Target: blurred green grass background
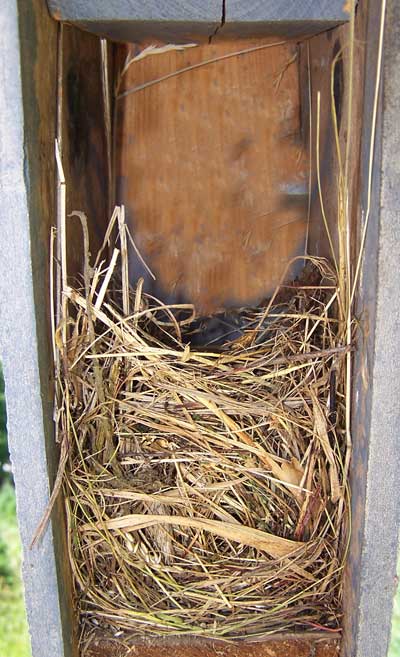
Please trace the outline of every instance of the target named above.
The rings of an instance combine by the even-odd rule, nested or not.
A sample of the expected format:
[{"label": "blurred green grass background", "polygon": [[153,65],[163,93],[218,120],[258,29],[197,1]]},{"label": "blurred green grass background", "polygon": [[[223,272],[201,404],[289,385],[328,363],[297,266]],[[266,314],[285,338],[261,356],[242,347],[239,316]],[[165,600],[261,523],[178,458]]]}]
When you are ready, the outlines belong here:
[{"label": "blurred green grass background", "polygon": [[30,657],[31,653],[27,622],[24,604],[21,576],[21,549],[16,517],[15,496],[9,466],[6,431],[6,414],[4,392],[4,383],[0,365],[0,657]]},{"label": "blurred green grass background", "polygon": [[[398,588],[397,594],[394,601],[394,608],[392,622],[392,631],[391,642],[388,657],[400,657],[400,588]],[[398,568],[399,571],[399,565]]]},{"label": "blurred green grass background", "polygon": [[[16,517],[15,498],[12,480],[9,470],[9,461],[6,432],[6,415],[4,393],[4,384],[0,364],[0,657],[31,657],[29,636],[23,598],[23,591],[21,579],[21,550]],[[400,657],[400,587],[394,603],[391,644],[387,657]]]},{"label": "blurred green grass background", "polygon": [[7,481],[1,485],[0,494],[0,620],[0,657],[30,657],[30,646],[20,573],[20,547],[19,536],[16,519],[14,490],[11,483]]}]

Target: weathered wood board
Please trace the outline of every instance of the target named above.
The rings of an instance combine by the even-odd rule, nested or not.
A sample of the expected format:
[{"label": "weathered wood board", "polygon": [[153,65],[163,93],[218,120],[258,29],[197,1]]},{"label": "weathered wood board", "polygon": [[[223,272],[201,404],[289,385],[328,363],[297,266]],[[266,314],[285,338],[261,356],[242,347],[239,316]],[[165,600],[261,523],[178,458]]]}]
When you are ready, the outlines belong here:
[{"label": "weathered wood board", "polygon": [[[59,79],[62,89],[60,96],[59,109],[61,116],[60,135],[62,159],[66,183],[66,208],[68,216],[73,211],[83,211],[87,217],[92,255],[96,253],[102,242],[108,221],[109,197],[106,132],[102,82],[102,66],[100,41],[98,37],[69,26],[63,26],[63,33],[60,47],[62,51]],[[83,237],[79,218],[67,216],[68,270],[71,279],[82,274],[84,257],[83,248]]]},{"label": "weathered wood board", "polygon": [[[168,302],[177,301],[194,302],[199,312],[209,312],[218,308],[257,302],[269,295],[280,278],[289,259],[303,252],[307,222],[308,158],[301,132],[300,104],[297,44],[286,42],[207,64],[119,98],[116,103],[116,202],[126,204],[127,218],[137,246],[158,280],[154,285],[138,260],[132,256],[132,279],[145,274],[147,287]],[[267,44],[266,40],[217,41],[209,45],[145,58],[132,64],[121,82],[119,93],[197,63]],[[129,51],[129,46],[117,54],[120,61]]]},{"label": "weathered wood board", "polygon": [[295,37],[319,33],[349,19],[350,4],[344,0],[300,0],[260,0],[249,2],[241,0],[149,0],[121,0],[114,2],[107,0],[97,0],[93,2],[86,0],[48,0],[49,9],[54,18],[72,23],[91,31],[119,41],[136,41],[142,38],[158,38],[170,43],[194,37],[198,40],[205,41],[218,29],[219,36],[249,37],[279,35]]},{"label": "weathered wood board", "polygon": [[139,641],[133,646],[124,645],[115,641],[95,637],[88,648],[87,657],[129,657],[133,655],[143,657],[189,657],[260,657],[338,657],[340,650],[340,642],[337,638],[321,636],[309,637],[305,635],[291,635],[270,637],[261,642],[228,642],[194,639],[170,639],[165,636],[162,643],[158,640]]}]

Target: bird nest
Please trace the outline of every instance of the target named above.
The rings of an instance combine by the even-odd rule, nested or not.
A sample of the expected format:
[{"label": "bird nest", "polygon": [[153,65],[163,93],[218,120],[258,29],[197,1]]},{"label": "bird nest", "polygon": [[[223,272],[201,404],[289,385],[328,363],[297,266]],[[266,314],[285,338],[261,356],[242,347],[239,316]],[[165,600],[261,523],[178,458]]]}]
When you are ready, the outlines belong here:
[{"label": "bird nest", "polygon": [[[349,446],[346,437],[345,365],[348,352],[336,274],[325,259],[305,258],[304,274],[290,285],[280,285],[271,299],[257,307],[241,308],[235,312],[235,331],[207,345],[206,328],[215,317],[198,319],[190,305],[166,305],[142,291],[142,279],[132,289],[128,283],[127,232],[121,207],[116,209],[94,267],[89,267],[89,248],[84,215],[80,215],[85,237],[84,283],[73,288],[64,284],[62,318],[53,338],[57,368],[57,430],[62,445],[63,483],[68,525],[69,554],[74,577],[77,608],[85,638],[99,626],[114,636],[127,638],[143,634],[189,634],[216,638],[257,637],[273,632],[311,630],[339,631],[341,612],[341,575],[348,537],[347,477]],[[104,255],[111,241],[115,242],[110,259]]]}]

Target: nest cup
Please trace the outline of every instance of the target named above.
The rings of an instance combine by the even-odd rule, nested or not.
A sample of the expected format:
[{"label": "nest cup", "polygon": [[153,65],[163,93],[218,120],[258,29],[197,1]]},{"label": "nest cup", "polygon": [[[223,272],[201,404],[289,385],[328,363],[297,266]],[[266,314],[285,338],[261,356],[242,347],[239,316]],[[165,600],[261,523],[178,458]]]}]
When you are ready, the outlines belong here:
[{"label": "nest cup", "polygon": [[[341,320],[337,275],[325,259],[305,257],[303,274],[290,285],[281,284],[271,298],[261,306],[237,309],[241,333],[219,345],[192,346],[200,324],[191,305],[166,305],[143,292],[141,279],[133,290],[129,286],[126,227],[122,208],[116,207],[101,250],[91,268],[85,216],[79,213],[85,236],[84,284],[64,288],[64,315],[54,337],[58,362],[57,395],[58,436],[65,447],[63,483],[68,522],[69,553],[75,580],[76,601],[84,642],[100,627],[115,637],[127,640],[138,634],[188,634],[217,638],[257,638],[270,633],[303,630],[339,631],[341,614],[341,577],[348,537],[345,410],[346,328]],[[111,242],[110,258],[104,255]]]}]

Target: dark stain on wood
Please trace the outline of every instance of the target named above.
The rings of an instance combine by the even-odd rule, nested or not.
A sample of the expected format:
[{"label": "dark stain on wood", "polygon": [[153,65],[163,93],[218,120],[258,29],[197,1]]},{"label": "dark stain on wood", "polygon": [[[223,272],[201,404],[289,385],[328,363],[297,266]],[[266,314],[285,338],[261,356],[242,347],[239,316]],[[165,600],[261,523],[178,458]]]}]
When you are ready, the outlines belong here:
[{"label": "dark stain on wood", "polygon": [[340,41],[336,39],[333,51],[333,56],[334,60],[338,56],[334,69],[333,88],[335,108],[338,129],[340,133],[342,114],[342,102],[344,90],[344,69],[342,55],[339,54],[341,50]]}]

